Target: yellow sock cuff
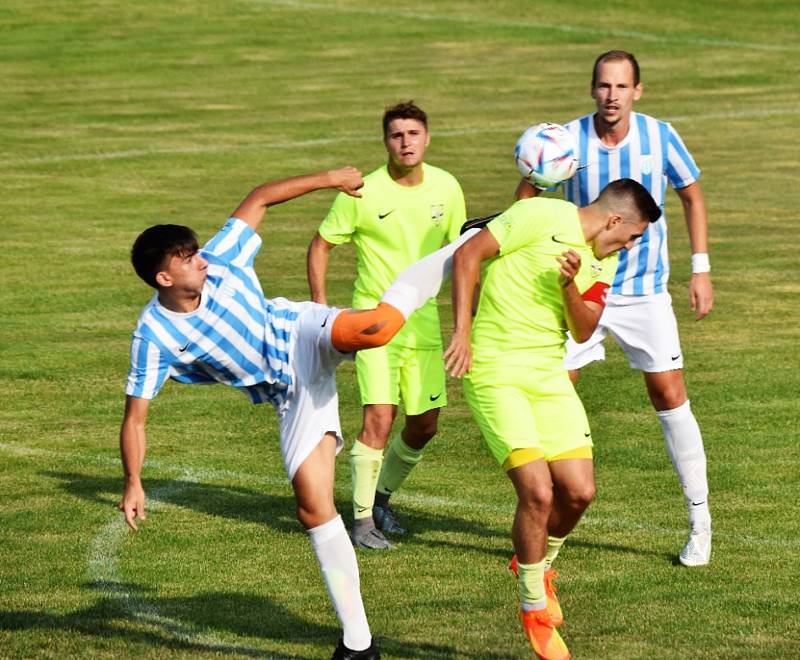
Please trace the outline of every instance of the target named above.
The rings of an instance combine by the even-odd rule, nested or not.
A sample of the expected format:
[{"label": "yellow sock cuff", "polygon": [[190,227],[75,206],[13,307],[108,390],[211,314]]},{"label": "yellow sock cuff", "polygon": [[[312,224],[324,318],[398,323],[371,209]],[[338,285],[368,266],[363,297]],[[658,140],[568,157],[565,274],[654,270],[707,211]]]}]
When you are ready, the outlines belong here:
[{"label": "yellow sock cuff", "polygon": [[530,564],[518,563],[518,585],[520,602],[532,604],[546,604],[546,596],[544,582],[544,574],[545,560]]},{"label": "yellow sock cuff", "polygon": [[374,496],[383,459],[383,451],[368,446],[356,440],[350,452],[354,519],[366,518],[371,516],[374,502]]},{"label": "yellow sock cuff", "polygon": [[547,543],[547,547],[544,561],[547,568],[549,568],[553,563],[565,541],[567,537],[560,537],[548,536]]}]

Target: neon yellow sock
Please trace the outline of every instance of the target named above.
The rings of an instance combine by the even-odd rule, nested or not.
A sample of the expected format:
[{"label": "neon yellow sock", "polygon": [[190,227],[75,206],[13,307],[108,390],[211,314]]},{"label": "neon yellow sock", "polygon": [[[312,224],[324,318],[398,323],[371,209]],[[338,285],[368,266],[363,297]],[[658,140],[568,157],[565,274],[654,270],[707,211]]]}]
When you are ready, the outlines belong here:
[{"label": "neon yellow sock", "polygon": [[518,584],[519,594],[521,603],[528,604],[546,606],[546,597],[544,585],[544,571],[545,561],[544,560],[531,564],[518,563],[518,569],[519,573]]},{"label": "neon yellow sock", "polygon": [[397,433],[393,438],[387,450],[379,478],[377,488],[378,492],[386,495],[390,495],[399,489],[411,471],[422,458],[422,452],[408,446],[402,439],[401,434]]},{"label": "neon yellow sock", "polygon": [[354,520],[371,517],[374,501],[374,496],[383,459],[383,450],[372,448],[356,440],[350,452]]},{"label": "neon yellow sock", "polygon": [[552,565],[565,541],[567,537],[556,537],[548,535],[546,554],[544,559],[545,563],[545,569],[549,569]]}]

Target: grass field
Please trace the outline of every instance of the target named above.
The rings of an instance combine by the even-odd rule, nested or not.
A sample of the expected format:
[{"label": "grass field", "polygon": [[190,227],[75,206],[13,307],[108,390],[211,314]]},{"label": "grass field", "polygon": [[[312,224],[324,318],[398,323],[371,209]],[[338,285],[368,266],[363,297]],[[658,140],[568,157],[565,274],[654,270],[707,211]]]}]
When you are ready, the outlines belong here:
[{"label": "grass field", "polygon": [[[594,427],[598,497],[559,558],[560,590],[567,618],[562,630],[575,658],[796,658],[800,653],[800,458],[797,248],[800,10],[795,2],[608,2],[601,11],[594,2],[405,2],[256,0],[236,2],[5,1],[0,8],[0,247],[0,657],[236,657],[327,658],[340,635],[306,537],[294,519],[292,495],[281,467],[274,414],[226,388],[168,385],[151,407],[145,484],[152,512],[138,534],[129,533],[113,507],[122,487],[117,442],[131,329],[150,293],[128,266],[128,248],[140,230],[157,221],[190,224],[206,239],[248,191],[262,180],[351,163],[368,172],[385,161],[379,124],[383,106],[412,97],[429,112],[433,137],[427,159],[459,176],[471,216],[506,206],[517,183],[510,150],[523,127],[544,120],[563,121],[592,110],[588,89],[593,57],[610,47],[633,50],[642,64],[645,93],[637,108],[674,122],[701,166],[711,223],[711,249],[717,308],[708,319],[694,324],[685,301],[690,259],[676,195],[670,200],[672,285],[687,363],[686,382],[707,446],[715,528],[714,560],[708,568],[687,570],[675,564],[686,530],[683,501],[641,381],[611,345],[607,362],[587,370],[579,387]],[[515,586],[505,570],[514,492],[485,449],[454,381],[439,434],[396,502],[413,533],[392,554],[359,554],[365,603],[385,658],[524,658],[530,655],[515,618]],[[333,196],[321,192],[270,211],[257,264],[266,294],[305,299],[304,251]],[[331,303],[347,305],[353,273],[353,250],[336,250],[330,275]],[[360,413],[351,365],[340,368],[341,413],[348,441],[358,432]],[[337,476],[338,507],[349,521],[349,469],[343,452]]]}]

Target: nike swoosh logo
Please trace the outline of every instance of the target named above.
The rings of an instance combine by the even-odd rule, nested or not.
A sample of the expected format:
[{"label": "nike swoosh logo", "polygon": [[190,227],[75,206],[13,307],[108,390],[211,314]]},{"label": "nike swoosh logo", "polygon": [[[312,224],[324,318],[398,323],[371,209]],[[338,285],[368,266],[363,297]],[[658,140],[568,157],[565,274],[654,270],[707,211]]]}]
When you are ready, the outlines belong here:
[{"label": "nike swoosh logo", "polygon": [[362,513],[368,510],[368,507],[357,507],[357,513]]},{"label": "nike swoosh logo", "polygon": [[187,342],[183,347],[179,347],[179,352],[185,352],[188,348],[190,344],[190,343],[188,340]]},{"label": "nike swoosh logo", "polygon": [[435,396],[431,395],[429,397],[430,401],[434,401],[438,400],[441,396],[442,393],[439,393],[439,394]]},{"label": "nike swoosh logo", "polygon": [[570,243],[557,239],[555,235],[552,235],[551,237],[553,241],[558,243],[566,245]]},{"label": "nike swoosh logo", "polygon": [[328,321],[330,317],[331,316],[327,316],[321,325],[321,328],[325,328]]},{"label": "nike swoosh logo", "polygon": [[392,210],[386,213],[382,214],[378,213],[378,218],[382,220],[383,219],[392,213],[396,209],[392,209]]},{"label": "nike swoosh logo", "polygon": [[691,505],[694,506],[699,506],[706,503],[704,502],[706,501],[700,502],[693,502],[692,500]]},{"label": "nike swoosh logo", "polygon": [[671,360],[673,361],[677,361],[680,357],[680,354],[679,354],[675,356],[671,356]]},{"label": "nike swoosh logo", "polygon": [[588,438],[591,437],[591,432],[587,432],[589,433],[584,433],[584,436]]}]

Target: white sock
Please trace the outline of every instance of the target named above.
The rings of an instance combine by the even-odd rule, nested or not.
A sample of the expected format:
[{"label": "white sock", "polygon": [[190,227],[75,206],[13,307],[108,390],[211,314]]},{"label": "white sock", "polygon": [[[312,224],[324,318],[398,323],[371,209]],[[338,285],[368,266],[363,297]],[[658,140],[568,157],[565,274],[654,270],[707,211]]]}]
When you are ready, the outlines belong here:
[{"label": "white sock", "polygon": [[347,533],[341,517],[337,516],[333,519],[308,531],[313,549],[317,557],[328,592],[343,630],[344,645],[353,650],[363,650],[369,647],[372,639],[360,592],[360,581],[355,551]]},{"label": "white sock", "polygon": [[706,458],[700,429],[687,401],[676,409],[657,412],[664,434],[666,447],[683,489],[688,509],[690,526],[710,529],[711,521],[708,503],[708,486],[706,468]]},{"label": "white sock", "polygon": [[452,269],[452,255],[463,243],[480,231],[480,227],[469,230],[449,244],[434,252],[408,267],[398,275],[393,283],[382,296],[381,301],[391,305],[400,311],[406,319],[417,309],[421,307],[431,298],[437,295],[444,280],[449,276]]}]

